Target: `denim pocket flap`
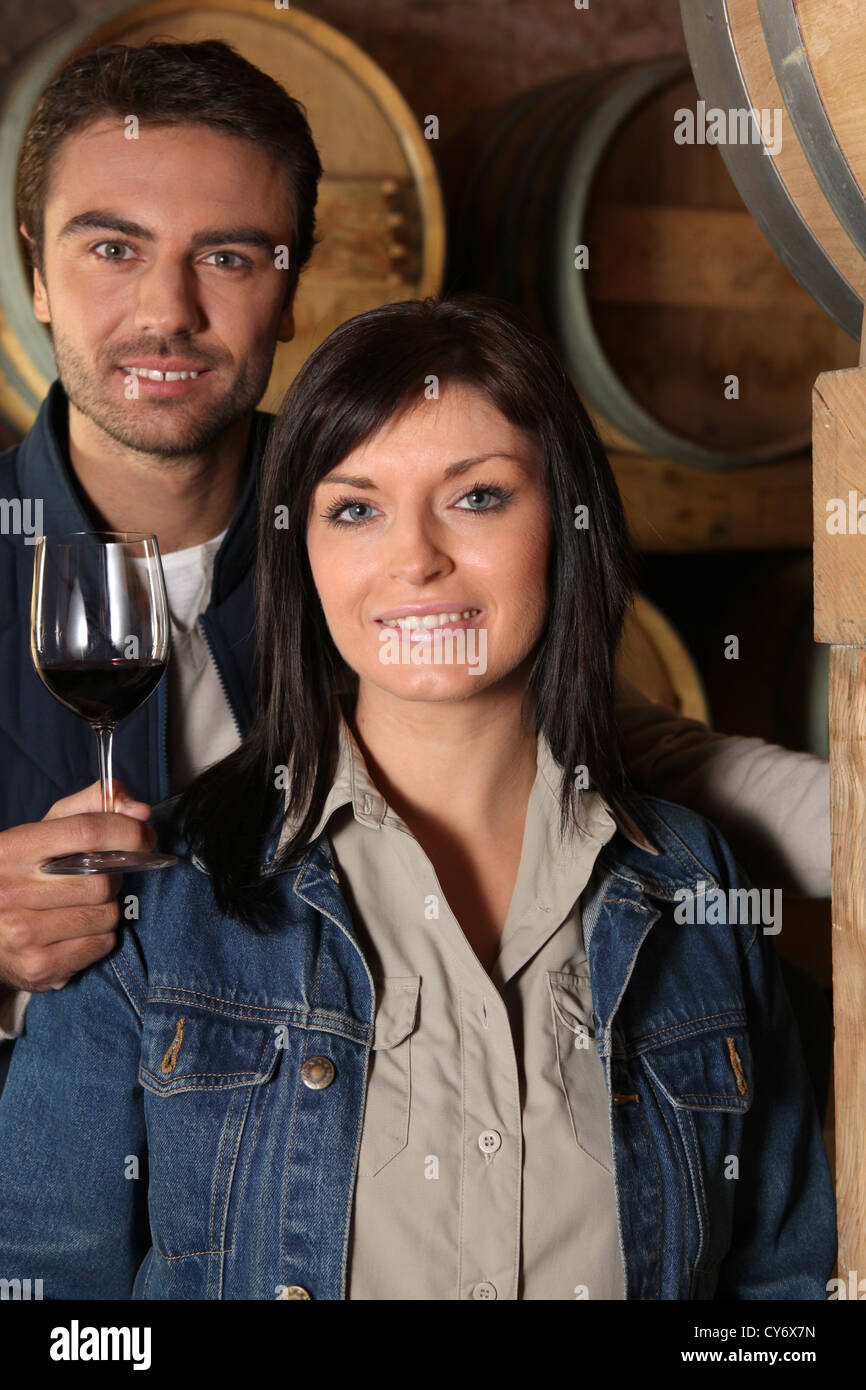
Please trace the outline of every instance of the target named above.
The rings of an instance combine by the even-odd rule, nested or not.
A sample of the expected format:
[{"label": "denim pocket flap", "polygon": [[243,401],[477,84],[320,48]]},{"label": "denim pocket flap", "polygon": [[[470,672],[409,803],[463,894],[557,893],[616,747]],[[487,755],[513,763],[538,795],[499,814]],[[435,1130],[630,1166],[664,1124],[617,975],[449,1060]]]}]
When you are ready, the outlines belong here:
[{"label": "denim pocket flap", "polygon": [[741,1024],[684,1038],[665,1047],[642,1052],[641,1060],[667,1098],[677,1107],[700,1110],[748,1111],[753,1100],[753,1066],[748,1033]]},{"label": "denim pocket flap", "polygon": [[374,978],[376,993],[376,1014],[373,1050],[390,1049],[403,1042],[416,1026],[421,977],[417,976]]},{"label": "denim pocket flap", "polygon": [[260,1085],[272,1075],[279,1056],[280,1029],[269,1022],[247,1018],[227,1001],[223,1009],[207,1008],[178,1001],[148,1001],[143,1026],[139,1081],[148,1089],[163,1096],[195,1090],[217,1090]]}]

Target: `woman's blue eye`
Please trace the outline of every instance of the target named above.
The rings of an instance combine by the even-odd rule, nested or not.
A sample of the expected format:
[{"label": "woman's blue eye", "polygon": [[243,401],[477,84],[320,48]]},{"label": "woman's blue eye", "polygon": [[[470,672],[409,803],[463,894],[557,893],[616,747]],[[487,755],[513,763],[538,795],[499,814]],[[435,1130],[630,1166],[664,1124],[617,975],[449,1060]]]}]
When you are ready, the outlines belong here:
[{"label": "woman's blue eye", "polygon": [[[461,497],[456,505],[459,509],[481,514],[497,511],[509,502],[513,495],[510,489],[491,484],[485,486],[477,485],[469,490]],[[334,526],[352,526],[358,528],[373,518],[368,515],[359,517],[358,512],[366,511],[371,513],[376,510],[369,504],[361,500],[344,497],[337,500],[327,512],[321,514],[324,519]],[[466,506],[461,505],[473,498],[494,498],[492,505]],[[351,518],[344,518],[344,513],[355,513]]]},{"label": "woman's blue eye", "polygon": [[[503,489],[475,487],[460,499],[460,503],[465,502],[474,497],[496,497],[501,502],[508,499]],[[495,508],[488,506],[473,506],[471,505],[464,509],[475,511],[493,510]]]},{"label": "woman's blue eye", "polygon": [[357,526],[363,524],[370,517],[354,517],[350,520],[342,519],[342,512],[356,512],[365,509],[370,510],[370,504],[359,501],[347,501],[340,498],[328,512],[322,514],[323,518],[338,526]]}]

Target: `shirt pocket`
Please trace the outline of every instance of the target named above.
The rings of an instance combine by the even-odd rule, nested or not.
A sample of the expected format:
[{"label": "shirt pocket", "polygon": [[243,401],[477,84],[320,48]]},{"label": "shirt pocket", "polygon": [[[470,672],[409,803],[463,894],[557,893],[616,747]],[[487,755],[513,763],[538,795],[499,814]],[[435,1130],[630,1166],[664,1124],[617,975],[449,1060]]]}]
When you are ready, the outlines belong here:
[{"label": "shirt pocket", "polygon": [[411,1100],[411,1053],[412,1035],[416,1027],[421,976],[374,978],[377,1000],[374,1038],[369,1063],[366,1099],[358,1170],[365,1176],[375,1176],[405,1148],[408,1141]]},{"label": "shirt pocket", "polygon": [[575,1141],[578,1146],[611,1174],[613,1170],[609,1114],[609,1102],[602,1061],[596,1048],[589,967],[575,972],[547,972],[558,1075]]},{"label": "shirt pocket", "polygon": [[278,1032],[271,1023],[246,1017],[242,1006],[203,1006],[180,1000],[148,1001],[143,1025],[139,1080],[144,1089],[149,1171],[148,1207],[154,1246],[165,1257],[227,1253],[231,1247],[238,1196],[252,1153],[260,1119],[280,1056]]}]

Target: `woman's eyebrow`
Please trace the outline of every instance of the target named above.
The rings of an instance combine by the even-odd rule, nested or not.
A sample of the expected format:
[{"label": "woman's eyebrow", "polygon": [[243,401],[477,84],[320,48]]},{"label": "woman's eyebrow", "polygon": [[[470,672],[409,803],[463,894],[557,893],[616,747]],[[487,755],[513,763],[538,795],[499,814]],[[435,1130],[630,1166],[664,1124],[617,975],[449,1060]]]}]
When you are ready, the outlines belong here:
[{"label": "woman's eyebrow", "polygon": [[[527,463],[519,456],[506,453],[492,453],[460,460],[449,464],[443,472],[443,480],[448,480],[464,473],[473,467],[489,459],[499,458],[512,460],[526,470]],[[369,478],[343,474],[329,474],[319,481],[324,484],[340,484],[361,489],[375,489],[378,485]]]}]

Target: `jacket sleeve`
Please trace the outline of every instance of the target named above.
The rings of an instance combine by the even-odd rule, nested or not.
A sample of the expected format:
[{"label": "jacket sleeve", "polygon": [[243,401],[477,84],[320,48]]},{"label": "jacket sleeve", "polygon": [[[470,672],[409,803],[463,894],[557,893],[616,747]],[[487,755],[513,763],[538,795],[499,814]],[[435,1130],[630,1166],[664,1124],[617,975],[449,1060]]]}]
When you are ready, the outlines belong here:
[{"label": "jacket sleeve", "polygon": [[0,1105],[0,1279],[42,1280],[43,1299],[130,1299],[137,1270],[150,1245],[147,1215],[147,1171],[142,1091],[137,1080],[141,1040],[140,1021],[145,991],[143,962],[130,931],[112,956],[78,975],[62,989],[33,995],[22,1032],[16,1043]]},{"label": "jacket sleeve", "polygon": [[[814,1095],[803,1054],[800,1036],[783,980],[775,940],[759,923],[742,962],[743,989],[753,1069],[753,1101],[744,1119],[736,1193],[730,1254],[720,1264],[716,1299],[826,1299],[836,1257],[837,1240],[834,1190]],[[717,837],[720,865],[728,868],[726,888],[749,887],[726,845]]]},{"label": "jacket sleeve", "polygon": [[700,721],[681,717],[665,705],[648,699],[623,679],[617,681],[616,717],[622,740],[627,769],[636,787],[645,793],[692,808],[718,826],[756,885],[779,887],[794,897],[830,898],[831,888],[829,762],[812,754],[789,750],[758,738],[730,735],[713,731]]}]

